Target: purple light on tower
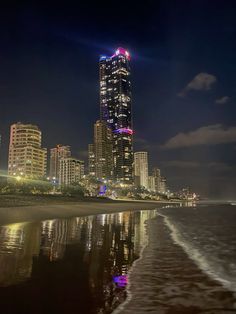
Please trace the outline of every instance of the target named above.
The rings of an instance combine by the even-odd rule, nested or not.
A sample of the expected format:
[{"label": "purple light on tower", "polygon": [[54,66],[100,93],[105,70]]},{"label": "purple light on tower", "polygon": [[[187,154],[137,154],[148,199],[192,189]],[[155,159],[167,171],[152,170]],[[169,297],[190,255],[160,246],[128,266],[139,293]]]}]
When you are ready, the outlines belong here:
[{"label": "purple light on tower", "polygon": [[129,61],[130,59],[130,55],[128,51],[121,47],[120,47],[116,50],[115,55],[119,55],[120,54],[125,55],[128,59]]},{"label": "purple light on tower", "polygon": [[119,55],[124,55],[129,61],[131,57],[129,52],[125,49],[121,47],[119,47],[111,57],[112,58]]},{"label": "purple light on tower", "polygon": [[124,134],[128,134],[132,135],[133,134],[133,130],[128,128],[122,128],[118,129],[114,131],[115,133]]}]

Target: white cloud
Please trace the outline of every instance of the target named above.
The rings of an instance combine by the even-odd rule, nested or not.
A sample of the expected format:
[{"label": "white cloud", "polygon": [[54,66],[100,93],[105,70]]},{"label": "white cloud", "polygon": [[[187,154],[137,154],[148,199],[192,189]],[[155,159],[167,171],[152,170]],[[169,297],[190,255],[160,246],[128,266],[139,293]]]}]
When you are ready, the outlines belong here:
[{"label": "white cloud", "polygon": [[222,97],[218,99],[216,99],[215,103],[218,104],[225,104],[229,102],[230,98],[231,97],[225,96]]},{"label": "white cloud", "polygon": [[167,149],[171,149],[187,147],[195,146],[200,145],[212,145],[236,142],[236,127],[225,128],[220,124],[212,125],[201,127],[196,130],[185,133],[179,133],[173,137],[168,140],[161,148]]},{"label": "white cloud", "polygon": [[202,72],[198,74],[197,74],[178,95],[178,96],[182,97],[186,96],[187,93],[192,90],[199,91],[206,91],[211,89],[214,83],[216,83],[217,79],[214,75]]}]

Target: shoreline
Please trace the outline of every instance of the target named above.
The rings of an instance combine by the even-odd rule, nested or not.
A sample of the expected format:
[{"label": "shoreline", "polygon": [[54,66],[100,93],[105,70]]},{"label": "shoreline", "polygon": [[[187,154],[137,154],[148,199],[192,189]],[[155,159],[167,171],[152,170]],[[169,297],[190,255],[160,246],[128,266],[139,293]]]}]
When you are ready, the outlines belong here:
[{"label": "shoreline", "polygon": [[141,248],[138,259],[134,260],[128,272],[128,283],[126,287],[126,296],[125,300],[116,307],[112,313],[113,314],[122,314],[125,309],[126,311],[126,306],[128,306],[132,299],[132,283],[130,279],[132,275],[133,271],[135,271],[135,268],[138,267],[138,263],[141,262],[144,256],[144,252],[147,247],[149,243],[149,238],[148,234],[147,225],[148,220],[152,219],[153,218],[148,218],[148,219],[144,221],[145,237],[145,242]]},{"label": "shoreline", "polygon": [[[132,210],[137,211],[137,210],[152,209],[162,206],[166,204],[170,204],[170,202],[161,202],[117,201],[104,201],[88,201],[70,202],[62,204],[45,204],[23,206],[5,207],[0,207],[0,225],[4,225],[13,223],[37,221],[54,219],[75,217],[82,216],[87,216],[101,214],[106,214]],[[173,202],[173,207],[175,204]]]},{"label": "shoreline", "polygon": [[174,224],[169,220],[168,216],[164,215],[163,213],[159,212],[158,215],[164,219],[164,223],[168,228],[170,232],[170,235],[174,243],[175,243],[181,247],[182,249],[187,255],[197,266],[204,273],[211,279],[216,281],[221,284],[224,288],[232,292],[233,293],[235,293],[235,287],[232,287],[232,284],[216,274],[215,272],[211,271],[211,267],[208,263],[207,259],[192,245],[183,240],[180,233],[176,228]]},{"label": "shoreline", "polygon": [[142,250],[139,258],[132,265],[128,274],[129,280],[126,300],[122,303],[114,310],[114,314],[123,313],[121,314],[144,313],[147,311],[154,313],[189,313],[195,314],[204,311],[208,313],[228,313],[235,312],[236,297],[232,291],[224,287],[220,281],[214,279],[204,272],[199,267],[188,255],[184,250],[181,245],[177,244],[172,237],[171,231],[165,222],[164,217],[158,215],[154,218],[148,219],[145,223],[147,242],[145,246]]}]

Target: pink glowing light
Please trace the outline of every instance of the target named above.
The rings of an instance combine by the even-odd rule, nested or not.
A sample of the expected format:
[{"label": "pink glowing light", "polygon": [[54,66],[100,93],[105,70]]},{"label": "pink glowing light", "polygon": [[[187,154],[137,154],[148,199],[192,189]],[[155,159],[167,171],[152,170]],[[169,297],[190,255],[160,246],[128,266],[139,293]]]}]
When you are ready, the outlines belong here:
[{"label": "pink glowing light", "polygon": [[114,131],[116,133],[123,134],[127,134],[132,135],[133,134],[133,130],[128,128],[121,128]]},{"label": "pink glowing light", "polygon": [[121,47],[120,47],[116,50],[115,54],[116,56],[119,55],[125,55],[123,56],[127,57],[128,60],[130,60],[130,53],[128,51]]}]

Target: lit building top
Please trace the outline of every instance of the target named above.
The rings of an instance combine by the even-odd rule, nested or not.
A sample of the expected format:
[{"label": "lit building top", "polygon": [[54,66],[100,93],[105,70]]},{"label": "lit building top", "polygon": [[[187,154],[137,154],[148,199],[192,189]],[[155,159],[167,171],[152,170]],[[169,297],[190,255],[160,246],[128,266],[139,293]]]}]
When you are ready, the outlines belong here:
[{"label": "lit building top", "polygon": [[100,57],[100,61],[112,58],[116,56],[121,55],[125,56],[129,61],[130,59],[130,53],[125,49],[121,47],[120,47],[116,49],[115,53],[111,56],[110,57],[105,55],[101,55]]}]

